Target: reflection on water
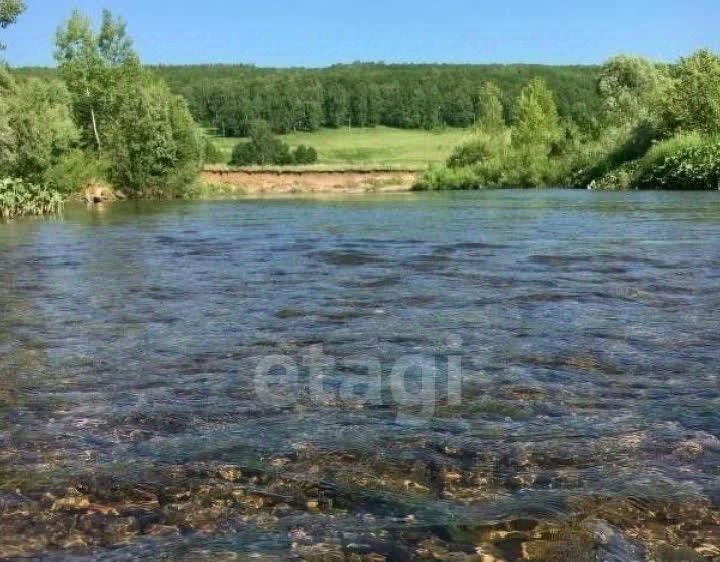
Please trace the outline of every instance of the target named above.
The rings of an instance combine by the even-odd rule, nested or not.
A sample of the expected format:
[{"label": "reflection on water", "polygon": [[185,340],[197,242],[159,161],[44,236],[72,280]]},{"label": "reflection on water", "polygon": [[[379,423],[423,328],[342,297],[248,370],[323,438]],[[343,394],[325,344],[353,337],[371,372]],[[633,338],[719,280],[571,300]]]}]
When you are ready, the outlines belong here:
[{"label": "reflection on water", "polygon": [[[0,559],[41,555],[50,560],[163,558],[169,560],[573,560],[720,560],[720,393],[717,370],[720,346],[720,201],[715,194],[606,194],[557,191],[203,203],[115,204],[98,214],[70,207],[63,220],[19,222],[0,226]],[[401,356],[445,357],[450,341],[461,356],[464,378],[460,403],[439,398],[430,420],[398,416],[392,403],[332,399],[334,385],[363,384],[364,370],[348,368],[343,360],[363,354],[377,358],[385,371]],[[301,376],[288,405],[258,401],[253,378],[258,356],[299,354],[317,344],[340,365],[327,375],[323,400],[310,400],[302,390],[313,381]]]}]

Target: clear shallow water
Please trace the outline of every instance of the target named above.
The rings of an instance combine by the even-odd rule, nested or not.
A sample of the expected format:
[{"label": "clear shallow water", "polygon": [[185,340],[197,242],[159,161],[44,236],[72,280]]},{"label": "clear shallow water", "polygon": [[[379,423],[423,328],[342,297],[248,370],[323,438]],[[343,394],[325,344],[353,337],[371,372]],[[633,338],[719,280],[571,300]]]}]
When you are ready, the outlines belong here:
[{"label": "clear shallow water", "polygon": [[[498,560],[720,560],[720,392],[717,369],[720,351],[720,197],[713,193],[594,193],[567,191],[499,191],[473,194],[409,195],[319,200],[117,204],[97,213],[69,207],[63,220],[0,224],[0,559],[31,555],[48,559],[367,560],[476,560],[478,552]],[[392,367],[409,355],[437,362],[434,401],[400,409],[389,381]],[[283,385],[275,369],[268,376],[276,400],[259,399],[256,372],[259,358],[282,354],[299,365],[312,345],[337,363],[319,375],[301,368],[294,382]],[[375,379],[349,360],[369,354],[383,367],[376,401],[363,396]],[[448,356],[462,358],[462,399],[448,400]],[[408,393],[420,383],[413,370],[406,379]]]}]

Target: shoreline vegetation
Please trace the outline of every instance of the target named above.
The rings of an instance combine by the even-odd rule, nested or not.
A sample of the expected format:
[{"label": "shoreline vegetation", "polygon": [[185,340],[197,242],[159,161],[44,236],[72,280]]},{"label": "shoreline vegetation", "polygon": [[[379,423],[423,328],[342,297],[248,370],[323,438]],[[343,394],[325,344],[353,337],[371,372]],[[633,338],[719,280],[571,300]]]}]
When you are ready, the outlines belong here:
[{"label": "shoreline vegetation", "polygon": [[[76,10],[58,30],[55,39],[56,74],[51,77],[26,77],[0,66],[0,180],[0,203],[2,214],[9,217],[58,211],[56,206],[44,204],[45,199],[62,200],[76,198],[89,189],[99,193],[115,193],[121,198],[180,198],[197,178],[208,150],[205,136],[195,122],[184,99],[170,91],[166,84],[142,66],[122,21],[106,9],[98,29],[94,29],[88,17]],[[16,0],[0,0],[1,27],[11,25],[24,11],[26,3]],[[24,191],[26,195],[19,200],[10,192],[19,185],[38,186]]]},{"label": "shoreline vegetation", "polygon": [[[703,49],[670,65],[636,57],[616,56],[600,67],[513,65],[393,65],[360,63],[320,69],[264,69],[246,66],[143,67],[121,20],[105,10],[100,27],[94,30],[88,18],[76,10],[57,32],[55,40],[56,69],[0,69],[0,218],[57,212],[65,199],[103,200],[107,194],[120,199],[217,197],[234,191],[290,191],[407,189],[426,190],[556,187],[603,189],[719,190],[720,184],[720,56]],[[0,0],[0,28],[11,26],[26,8],[21,0]],[[235,183],[208,181],[216,167],[230,164],[248,171],[234,177]],[[362,176],[369,171],[381,175],[368,181]],[[308,182],[290,181],[300,173]],[[330,174],[338,175],[336,183],[325,181]],[[408,181],[409,171],[417,171],[417,177]]]}]

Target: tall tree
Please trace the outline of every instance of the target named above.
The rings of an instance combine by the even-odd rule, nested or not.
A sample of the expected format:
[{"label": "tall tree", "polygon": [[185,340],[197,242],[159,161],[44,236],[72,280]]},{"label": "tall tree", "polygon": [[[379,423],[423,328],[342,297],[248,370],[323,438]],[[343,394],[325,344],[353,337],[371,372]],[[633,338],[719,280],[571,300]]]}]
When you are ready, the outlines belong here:
[{"label": "tall tree", "polygon": [[[47,172],[73,147],[78,135],[69,110],[69,95],[63,84],[56,80],[44,80],[32,78],[16,82],[8,75],[0,81],[4,85],[0,86],[0,177],[16,177],[36,183],[45,183]],[[5,72],[0,68],[0,75]]]},{"label": "tall tree", "polygon": [[336,128],[348,125],[348,117],[349,113],[347,92],[340,83],[333,83],[325,90],[325,115],[326,125],[333,128]]},{"label": "tall tree", "polygon": [[505,127],[504,107],[501,100],[502,96],[502,92],[498,86],[493,82],[485,82],[480,89],[477,99],[476,108],[476,117],[475,126],[480,131],[491,133],[497,132],[501,130]]},{"label": "tall tree", "polygon": [[602,99],[606,115],[612,123],[633,125],[652,116],[658,108],[659,101],[669,86],[669,75],[667,66],[653,63],[644,58],[631,56],[618,56],[610,59],[603,65],[598,82],[598,92]]},{"label": "tall tree", "polygon": [[56,35],[56,57],[61,75],[72,95],[75,118],[83,133],[83,144],[87,147],[94,146],[108,164],[109,179],[117,186],[128,191],[133,196],[174,194],[197,175],[202,158],[202,140],[185,101],[169,92],[167,86],[142,67],[126,31],[125,24],[106,10],[102,17],[102,24],[96,34],[87,18],[76,10]]},{"label": "tall tree", "polygon": [[176,189],[184,186],[196,176],[201,160],[201,146],[198,132],[183,99],[171,94],[163,83],[156,82],[147,84],[132,84],[118,105],[117,112],[109,128],[108,140],[110,165],[109,170],[110,178],[114,184],[130,190],[130,196],[147,196],[174,195]]},{"label": "tall tree", "polygon": [[561,126],[553,94],[544,80],[536,78],[532,80],[521,92],[515,106],[514,119],[513,143],[520,146],[537,145],[549,145],[561,135]]},{"label": "tall tree", "polygon": [[97,35],[93,30],[89,19],[76,9],[65,25],[57,31],[55,56],[60,73],[73,95],[76,118],[83,128],[86,144],[94,143],[97,149],[101,150],[109,119],[124,87],[143,78],[139,60],[132,48],[132,41],[127,37],[124,23],[107,10],[103,12],[101,28]]},{"label": "tall tree", "polygon": [[689,57],[681,59],[676,69],[674,82],[666,101],[667,117],[671,127],[690,131],[694,130],[710,133],[720,133],[720,57],[709,50],[700,50]]}]

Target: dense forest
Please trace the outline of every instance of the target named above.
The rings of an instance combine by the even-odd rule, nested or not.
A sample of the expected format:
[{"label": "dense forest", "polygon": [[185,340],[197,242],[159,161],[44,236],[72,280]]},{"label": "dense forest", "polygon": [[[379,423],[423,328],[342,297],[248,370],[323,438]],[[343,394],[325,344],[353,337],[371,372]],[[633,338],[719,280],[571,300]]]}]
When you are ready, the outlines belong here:
[{"label": "dense forest", "polygon": [[173,91],[184,96],[197,120],[227,136],[245,136],[248,125],[258,119],[268,121],[276,134],[299,130],[312,131],[324,127],[360,127],[380,125],[409,129],[472,126],[478,116],[481,84],[490,81],[500,86],[506,102],[512,100],[532,77],[543,77],[554,91],[560,114],[576,121],[584,121],[600,107],[596,86],[598,69],[594,67],[564,67],[520,65],[396,65],[358,63],[319,69],[266,69],[244,66],[210,66],[154,67],[155,72],[168,83]]},{"label": "dense forest", "polygon": [[[512,118],[512,101],[531,78],[542,77],[555,94],[559,114],[585,126],[599,110],[600,102],[596,85],[600,67],[584,66],[499,65],[388,65],[380,63],[357,63],[320,69],[276,69],[237,65],[158,66],[150,68],[168,84],[173,92],[184,96],[196,121],[224,136],[247,136],[252,124],[260,120],[268,122],[274,132],[280,134],[296,131],[315,131],[322,127],[363,127],[380,125],[409,129],[432,129],[440,127],[470,127],[476,122],[480,109],[482,85],[490,81],[500,88],[508,120]],[[50,69],[21,69],[20,73],[38,76],[52,74]]]}]

